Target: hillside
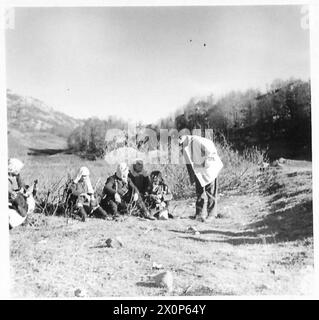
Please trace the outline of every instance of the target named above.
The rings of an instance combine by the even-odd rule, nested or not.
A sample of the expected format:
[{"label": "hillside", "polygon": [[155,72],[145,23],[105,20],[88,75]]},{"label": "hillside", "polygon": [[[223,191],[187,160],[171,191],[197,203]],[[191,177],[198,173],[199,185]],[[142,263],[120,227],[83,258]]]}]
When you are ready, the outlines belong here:
[{"label": "hillside", "polygon": [[62,149],[67,147],[66,139],[73,129],[83,123],[83,120],[76,119],[55,110],[39,100],[31,97],[27,97],[14,93],[10,90],[7,90],[7,111],[8,137],[9,155],[23,155],[27,154],[29,148],[44,149]]}]

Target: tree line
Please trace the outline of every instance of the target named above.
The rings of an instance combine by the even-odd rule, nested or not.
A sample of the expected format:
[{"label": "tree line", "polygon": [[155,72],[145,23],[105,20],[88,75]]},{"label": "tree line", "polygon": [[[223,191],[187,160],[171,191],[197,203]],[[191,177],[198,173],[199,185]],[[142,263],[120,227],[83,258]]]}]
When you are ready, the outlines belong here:
[{"label": "tree line", "polygon": [[[213,129],[216,139],[226,138],[234,147],[240,151],[248,147],[256,146],[260,148],[266,149],[270,158],[283,157],[305,159],[311,159],[311,91],[310,82],[296,79],[281,80],[277,79],[271,83],[266,93],[262,93],[256,89],[250,89],[243,92],[237,91],[230,92],[216,100],[213,95],[197,100],[193,98],[184,106],[178,110],[172,115],[146,127],[156,130],[158,134],[160,129],[187,129],[191,131],[195,129],[201,129],[203,133],[205,129]],[[95,158],[102,157],[108,151],[121,146],[136,146],[134,142],[127,139],[119,139],[106,143],[105,136],[107,130],[113,128],[125,130],[128,124],[123,120],[111,117],[106,120],[100,120],[96,118],[89,119],[81,126],[75,129],[68,138],[69,147],[77,153]],[[137,147],[141,147],[146,140],[138,140]]]}]

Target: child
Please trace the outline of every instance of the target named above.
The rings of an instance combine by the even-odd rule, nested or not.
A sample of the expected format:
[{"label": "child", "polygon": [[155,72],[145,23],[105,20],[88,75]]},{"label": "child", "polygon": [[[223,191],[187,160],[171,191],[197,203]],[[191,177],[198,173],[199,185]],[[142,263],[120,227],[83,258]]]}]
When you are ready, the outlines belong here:
[{"label": "child", "polygon": [[115,217],[119,216],[120,212],[128,213],[129,205],[136,204],[137,209],[141,212],[142,216],[150,220],[154,220],[147,209],[136,187],[128,176],[129,172],[128,167],[126,163],[122,163],[118,165],[116,173],[107,179],[103,191],[103,195],[102,199],[101,204],[105,210],[106,210]]},{"label": "child", "polygon": [[165,210],[168,218],[173,218],[173,215],[169,213],[169,201],[172,200],[172,195],[168,187],[163,180],[162,175],[160,171],[152,171],[150,178],[150,186],[146,195],[148,207],[155,212],[154,216],[158,218],[165,215]]}]

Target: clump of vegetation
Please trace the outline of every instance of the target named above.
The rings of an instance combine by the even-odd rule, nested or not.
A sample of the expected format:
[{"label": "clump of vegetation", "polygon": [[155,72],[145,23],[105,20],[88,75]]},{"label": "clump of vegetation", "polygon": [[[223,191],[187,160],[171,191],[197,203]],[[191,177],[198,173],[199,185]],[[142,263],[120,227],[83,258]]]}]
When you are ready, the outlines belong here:
[{"label": "clump of vegetation", "polygon": [[[41,159],[34,157],[31,162],[26,165],[25,170],[25,178],[27,182],[37,178],[39,181],[39,190],[37,198],[37,211],[46,215],[65,215],[64,194],[65,187],[75,174],[76,170],[82,166],[87,166],[90,170],[92,183],[95,188],[97,197],[101,197],[104,184],[108,176],[115,173],[116,165],[109,165],[103,160],[91,161],[82,159],[73,155],[60,155],[55,157],[45,159],[51,163],[45,165]],[[224,165],[219,177],[219,192],[231,192],[242,193],[251,192],[259,189],[258,179],[260,175],[259,166],[265,159],[265,153],[257,148],[253,148],[245,149],[244,152],[239,152],[232,147],[225,138],[215,143]],[[160,170],[166,182],[169,186],[171,190],[175,200],[194,198],[195,194],[195,186],[190,184],[188,173],[185,165],[181,164],[146,164],[145,167],[149,173],[154,170]]]}]

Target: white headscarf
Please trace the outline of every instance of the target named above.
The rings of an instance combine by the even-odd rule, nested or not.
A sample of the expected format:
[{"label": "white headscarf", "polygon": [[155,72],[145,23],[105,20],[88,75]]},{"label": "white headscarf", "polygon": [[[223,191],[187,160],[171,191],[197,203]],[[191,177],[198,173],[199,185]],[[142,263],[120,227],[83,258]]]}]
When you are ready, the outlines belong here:
[{"label": "white headscarf", "polygon": [[84,182],[86,183],[88,191],[88,193],[93,194],[94,192],[89,176],[90,174],[89,169],[86,167],[81,167],[78,172],[77,175],[73,181],[75,182],[73,183],[78,183],[81,178],[84,177]]},{"label": "white headscarf", "polygon": [[119,164],[117,168],[116,174],[118,178],[122,179],[123,181],[127,182],[127,179],[129,171],[128,165],[124,162],[123,162]]},{"label": "white headscarf", "polygon": [[186,140],[188,140],[188,136],[187,135],[184,135],[180,136],[178,140],[179,142],[179,144],[185,144],[183,143],[187,144]]},{"label": "white headscarf", "polygon": [[8,173],[18,175],[24,166],[24,164],[18,159],[14,158],[10,158],[8,161]]}]

